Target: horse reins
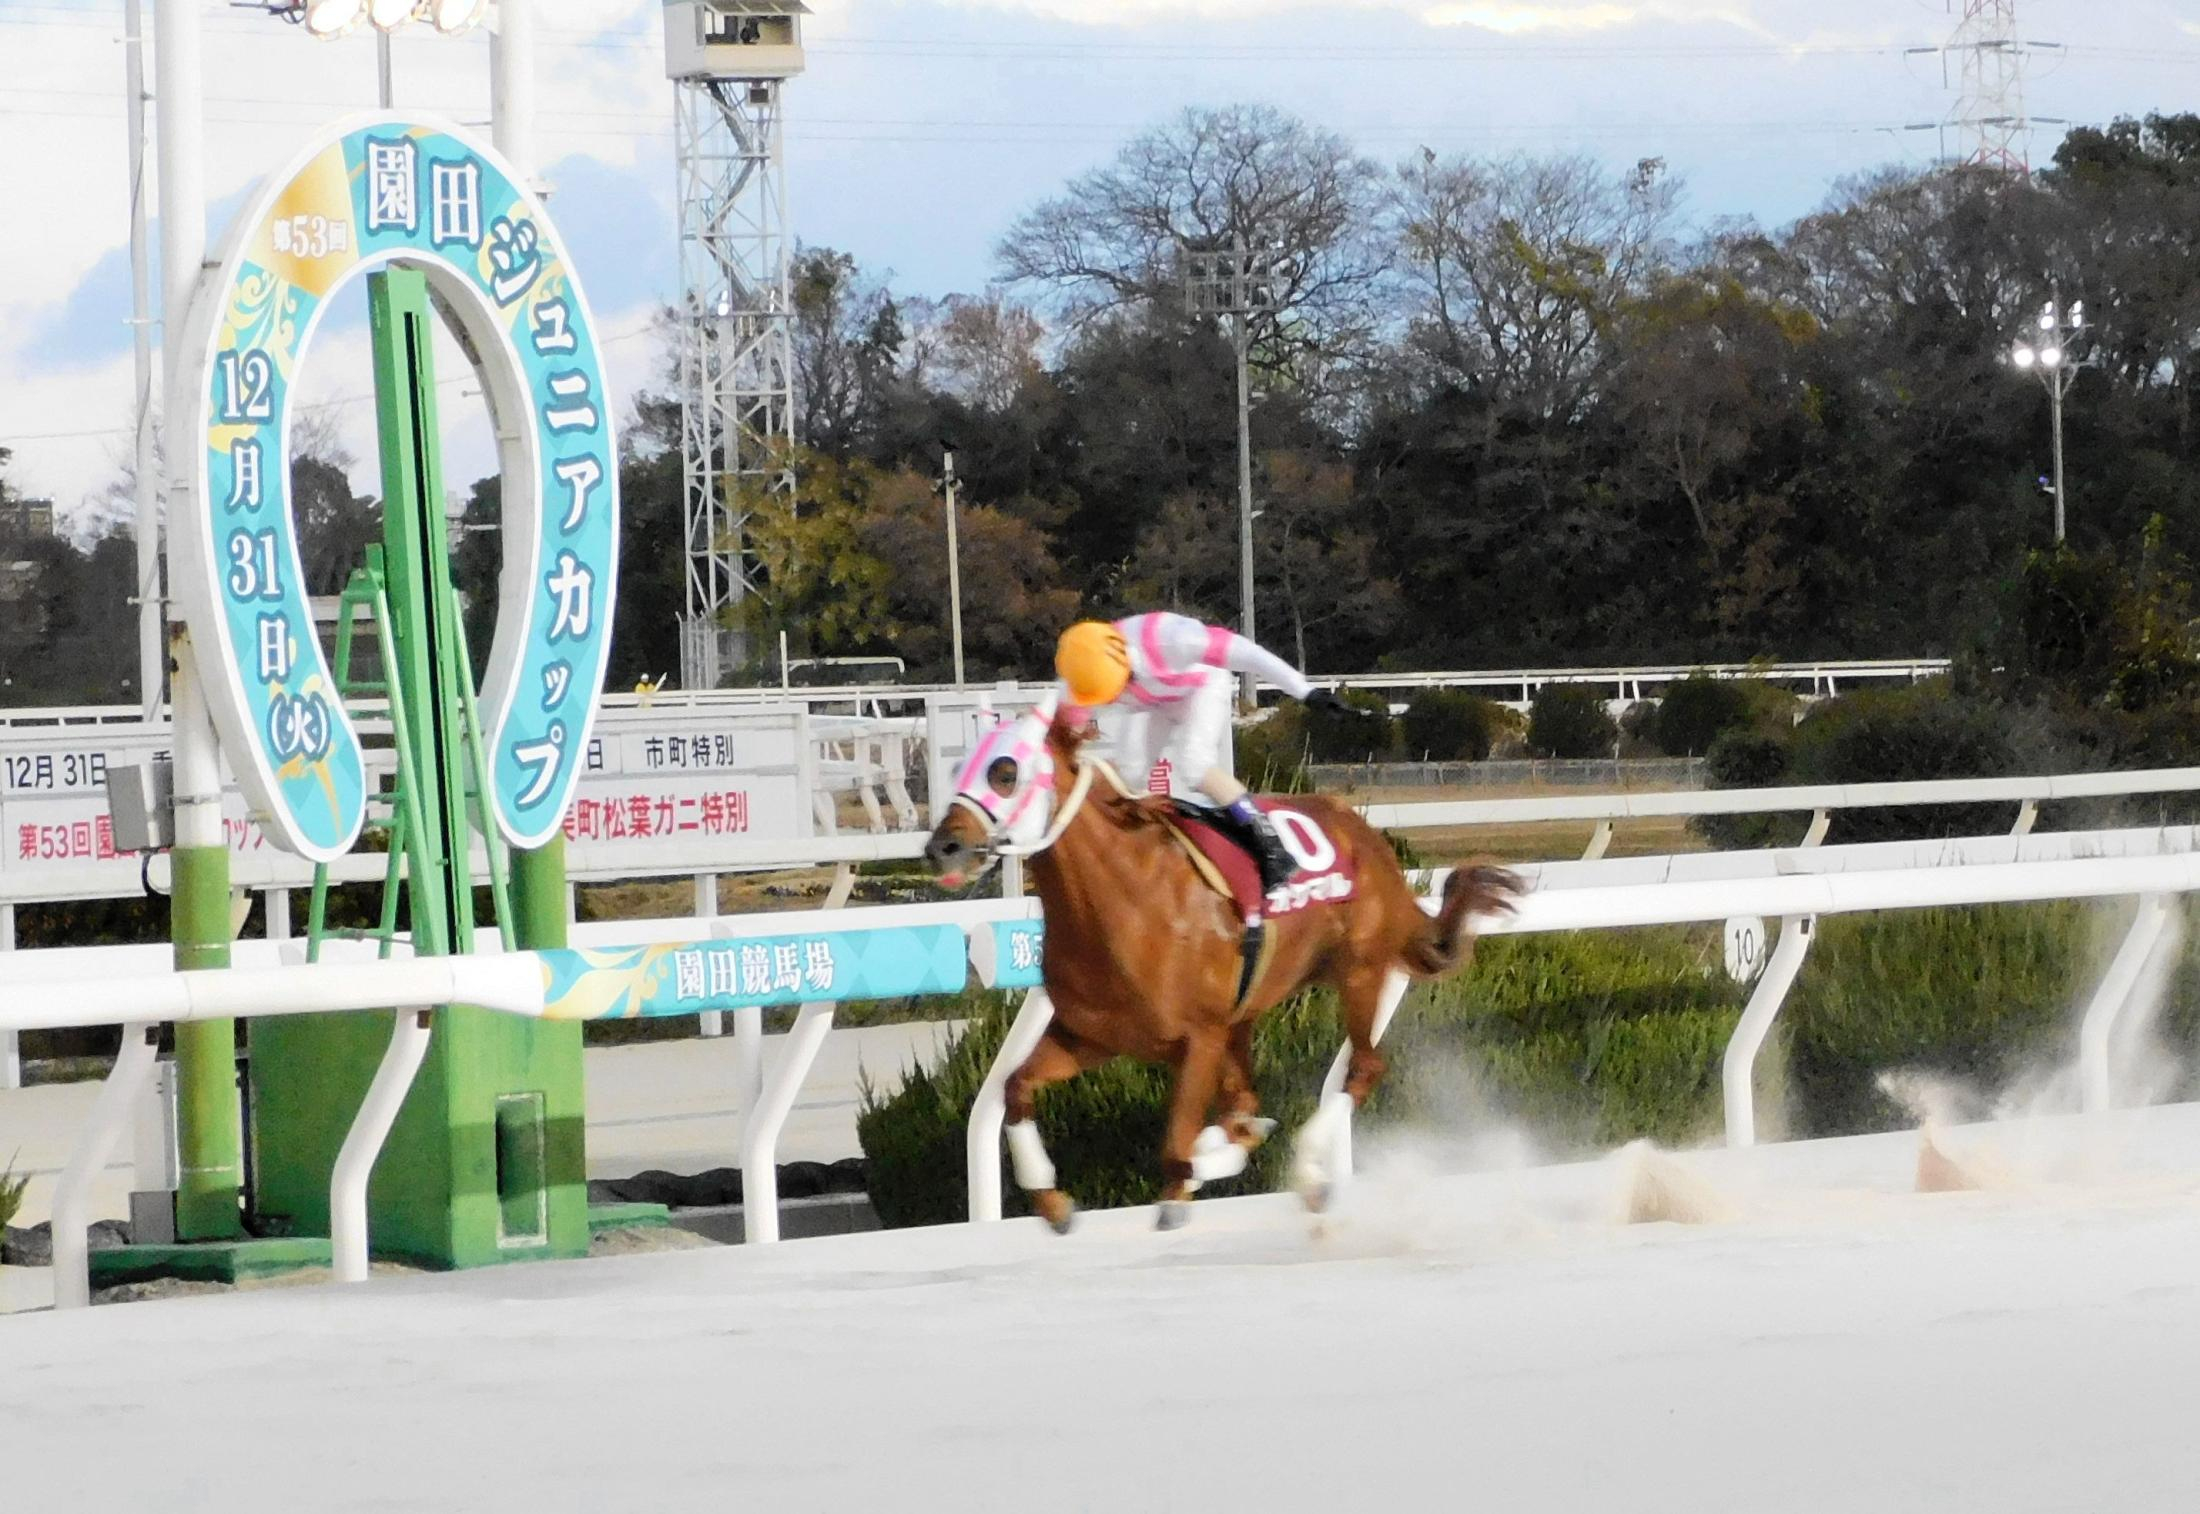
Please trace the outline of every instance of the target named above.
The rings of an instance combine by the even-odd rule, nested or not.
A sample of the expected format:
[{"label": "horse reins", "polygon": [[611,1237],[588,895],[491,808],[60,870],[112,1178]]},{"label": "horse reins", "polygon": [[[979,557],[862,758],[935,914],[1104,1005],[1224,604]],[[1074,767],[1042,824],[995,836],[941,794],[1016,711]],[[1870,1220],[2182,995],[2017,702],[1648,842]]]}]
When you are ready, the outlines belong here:
[{"label": "horse reins", "polygon": [[1028,846],[1000,845],[990,848],[995,857],[1018,857],[1035,855],[1051,848],[1060,838],[1085,803],[1091,787],[1095,763],[1081,763],[1071,791],[1048,830],[1038,841]]}]

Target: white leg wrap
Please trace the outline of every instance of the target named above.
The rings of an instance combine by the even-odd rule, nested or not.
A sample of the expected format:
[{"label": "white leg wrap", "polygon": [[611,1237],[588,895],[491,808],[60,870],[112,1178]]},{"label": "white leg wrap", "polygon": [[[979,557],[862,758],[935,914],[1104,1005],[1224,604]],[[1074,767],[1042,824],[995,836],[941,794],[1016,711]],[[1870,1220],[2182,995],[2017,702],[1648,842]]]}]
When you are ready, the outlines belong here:
[{"label": "white leg wrap", "polygon": [[1194,1184],[1223,1180],[1243,1173],[1247,1164],[1246,1150],[1232,1141],[1220,1127],[1210,1126],[1203,1130],[1190,1158]]},{"label": "white leg wrap", "polygon": [[1027,1121],[1007,1124],[1005,1131],[1015,1177],[1019,1187],[1028,1192],[1052,1190],[1056,1185],[1055,1169],[1043,1146],[1035,1122]]},{"label": "white leg wrap", "polygon": [[1294,1182],[1303,1189],[1320,1186],[1344,1175],[1349,1170],[1349,1146],[1353,1107],[1351,1096],[1339,1090],[1325,1095],[1316,1113],[1300,1130],[1294,1149]]}]

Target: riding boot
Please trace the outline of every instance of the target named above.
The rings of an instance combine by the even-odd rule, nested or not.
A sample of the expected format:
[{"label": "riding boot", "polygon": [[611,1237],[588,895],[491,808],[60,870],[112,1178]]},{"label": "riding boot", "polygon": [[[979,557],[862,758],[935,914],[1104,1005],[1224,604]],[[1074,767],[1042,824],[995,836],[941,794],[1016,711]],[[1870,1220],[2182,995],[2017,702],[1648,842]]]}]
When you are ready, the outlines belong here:
[{"label": "riding boot", "polygon": [[1227,808],[1226,813],[1239,824],[1257,861],[1264,894],[1292,881],[1298,866],[1269,819],[1248,796],[1241,798]]}]

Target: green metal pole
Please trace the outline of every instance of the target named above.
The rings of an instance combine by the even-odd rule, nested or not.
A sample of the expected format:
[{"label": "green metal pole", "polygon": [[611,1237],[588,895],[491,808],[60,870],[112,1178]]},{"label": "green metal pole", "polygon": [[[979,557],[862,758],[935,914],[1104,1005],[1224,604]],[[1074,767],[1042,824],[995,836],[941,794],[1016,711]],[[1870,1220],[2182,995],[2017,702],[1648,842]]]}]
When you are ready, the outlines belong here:
[{"label": "green metal pole", "polygon": [[[229,853],[221,828],[219,767],[211,724],[192,664],[188,635],[179,626],[171,632],[177,844],[172,852],[171,937],[178,971],[228,968],[231,940]],[[175,1204],[176,1236],[186,1242],[241,1237],[242,1129],[236,1086],[236,1036],[234,1020],[178,1024],[175,1036],[178,1089],[179,1184]]]},{"label": "green metal pole", "polygon": [[454,686],[456,648],[438,614],[453,602],[443,524],[443,491],[436,428],[432,350],[433,319],[424,276],[411,269],[394,269],[369,278],[369,308],[382,439],[384,494],[384,564],[397,666],[384,673],[393,707],[403,703],[411,749],[405,753],[404,782],[416,793],[426,825],[414,845],[415,863],[410,889],[415,952],[427,956],[470,951],[473,921],[463,783],[465,752],[463,708]]},{"label": "green metal pole", "polygon": [[513,850],[511,862],[511,891],[520,949],[561,948],[567,946],[567,882],[565,837],[557,835],[538,848]]}]

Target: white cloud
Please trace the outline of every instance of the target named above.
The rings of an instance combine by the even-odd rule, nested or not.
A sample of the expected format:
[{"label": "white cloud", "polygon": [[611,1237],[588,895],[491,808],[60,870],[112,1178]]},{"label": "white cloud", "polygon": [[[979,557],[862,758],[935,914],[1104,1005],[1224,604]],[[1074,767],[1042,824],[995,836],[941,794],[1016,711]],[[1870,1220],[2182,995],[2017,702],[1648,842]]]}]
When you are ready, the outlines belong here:
[{"label": "white cloud", "polygon": [[1463,4],[1441,4],[1422,12],[1422,18],[1433,25],[1471,27],[1510,35],[1547,31],[1593,31],[1631,24],[1640,15],[1637,7],[1612,4],[1594,4],[1575,6],[1509,3],[1467,3]]},{"label": "white cloud", "polygon": [[[90,268],[128,243],[129,211],[120,16],[104,6],[79,21],[50,6],[0,25],[0,54],[7,62],[6,112],[0,112],[0,203],[18,209],[38,233],[0,237],[0,443],[13,450],[10,483],[73,511],[113,480],[130,448],[132,365],[127,349],[99,357],[27,346],[32,335],[49,330]],[[375,103],[375,47],[366,33],[320,44],[270,18],[207,6],[205,17],[205,192],[211,204],[236,195],[290,158],[307,133]],[[540,0],[538,157],[545,166],[580,150],[616,168],[630,168],[659,146],[651,133],[670,128],[670,90],[654,40],[658,0]],[[397,104],[488,131],[488,43],[485,34],[447,40],[419,27],[399,34],[392,52]],[[364,334],[333,331],[320,340],[307,378],[330,374],[343,393],[371,388]],[[493,464],[485,424],[451,439],[450,479],[461,488]],[[372,406],[345,406],[343,433],[359,461],[354,480],[373,491]],[[599,324],[614,335],[647,317],[598,310]],[[158,187],[149,166],[145,192],[148,211],[157,214]],[[655,367],[621,361],[618,370],[649,379]],[[224,227],[215,221],[207,230],[217,249]],[[117,328],[129,319],[126,305],[111,312]]]},{"label": "white cloud", "polygon": [[[1732,0],[1638,0],[1634,3],[1615,3],[1611,0],[1341,0],[1353,9],[1404,14],[1433,26],[1474,28],[1507,35],[1601,31],[1648,22],[1723,23],[1756,29],[1749,3]],[[1221,21],[1281,20],[1313,10],[1307,0],[960,0],[964,8],[1016,12],[1095,27],[1120,27],[1185,18]]]}]

